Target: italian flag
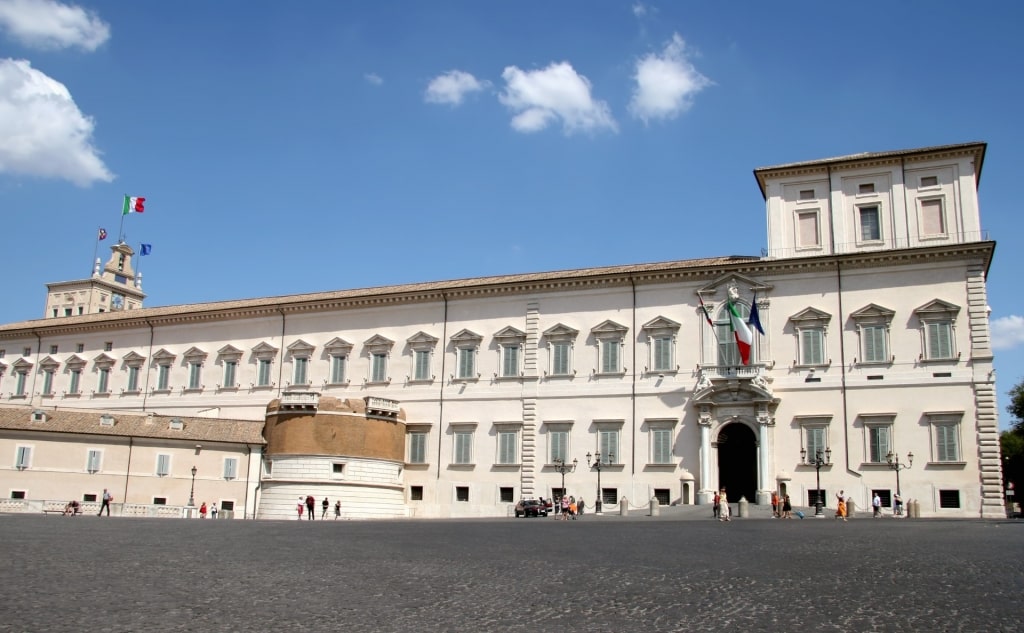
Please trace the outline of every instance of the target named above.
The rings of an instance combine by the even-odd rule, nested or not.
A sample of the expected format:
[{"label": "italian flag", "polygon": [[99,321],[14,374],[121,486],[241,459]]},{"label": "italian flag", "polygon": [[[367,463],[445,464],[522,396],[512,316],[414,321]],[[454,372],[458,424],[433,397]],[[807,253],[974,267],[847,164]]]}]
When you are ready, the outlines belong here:
[{"label": "italian flag", "polygon": [[753,335],[750,329],[740,315],[734,304],[730,301],[727,305],[730,316],[730,328],[734,335],[741,358],[744,365],[749,365],[750,353],[753,341]]},{"label": "italian flag", "polygon": [[127,215],[131,213],[140,213],[144,212],[144,207],[145,197],[132,197],[125,195],[122,213],[123,215]]}]

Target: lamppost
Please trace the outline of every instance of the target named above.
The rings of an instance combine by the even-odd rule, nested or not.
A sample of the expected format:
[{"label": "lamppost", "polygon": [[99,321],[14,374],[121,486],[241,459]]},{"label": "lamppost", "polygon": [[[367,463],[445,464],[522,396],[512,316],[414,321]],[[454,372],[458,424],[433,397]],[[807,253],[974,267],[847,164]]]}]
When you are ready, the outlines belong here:
[{"label": "lamppost", "polygon": [[191,507],[195,505],[194,502],[194,487],[195,477],[197,473],[197,469],[194,465],[191,469],[192,483],[188,505]]},{"label": "lamppost", "polygon": [[[600,451],[593,456],[588,452],[586,456],[589,467],[597,470],[598,477],[597,480],[597,492],[595,502],[595,513],[602,513],[602,490],[600,481],[601,473],[604,463],[602,463]],[[611,463],[614,459],[614,455],[610,453],[607,455],[608,463]]]},{"label": "lamppost", "polygon": [[[824,452],[819,448],[816,451],[813,464],[816,470],[815,517],[824,517],[820,482],[820,470],[823,465],[830,463],[831,454],[831,450],[826,448]],[[805,447],[800,450],[802,462],[807,463],[807,451]]]},{"label": "lamppost", "polygon": [[[575,458],[571,464],[566,463],[562,458],[553,459],[555,470],[561,474],[561,496],[565,497],[565,474],[568,472],[573,472],[577,466],[577,461]],[[556,502],[560,502],[560,498],[555,500]]]},{"label": "lamppost", "polygon": [[901,463],[898,456],[890,451],[886,456],[886,460],[890,469],[894,470],[896,474],[897,485],[896,494],[902,498],[899,475],[900,471],[912,467],[913,457],[914,457],[912,452],[908,452],[907,459],[907,463]]}]

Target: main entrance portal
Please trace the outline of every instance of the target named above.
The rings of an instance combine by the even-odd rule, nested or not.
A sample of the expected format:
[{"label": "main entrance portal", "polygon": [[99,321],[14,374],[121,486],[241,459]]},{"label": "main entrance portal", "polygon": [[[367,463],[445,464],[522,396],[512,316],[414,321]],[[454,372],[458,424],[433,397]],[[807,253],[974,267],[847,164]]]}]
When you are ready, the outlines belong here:
[{"label": "main entrance portal", "polygon": [[726,488],[728,501],[733,503],[738,502],[742,496],[749,502],[756,503],[757,479],[757,444],[754,432],[746,425],[733,421],[720,430],[717,441],[717,446],[719,477],[719,487]]}]

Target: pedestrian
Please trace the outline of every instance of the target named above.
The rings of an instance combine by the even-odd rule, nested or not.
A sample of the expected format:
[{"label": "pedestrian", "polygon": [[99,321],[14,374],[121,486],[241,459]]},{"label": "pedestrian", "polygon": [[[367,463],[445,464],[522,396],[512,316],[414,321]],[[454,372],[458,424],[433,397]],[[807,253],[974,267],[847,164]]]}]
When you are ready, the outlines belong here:
[{"label": "pedestrian", "polygon": [[841,495],[837,501],[837,509],[835,514],[835,518],[841,518],[845,522],[847,519],[846,515],[847,511],[846,500]]},{"label": "pedestrian", "polygon": [[572,520],[576,520],[577,509],[577,505],[576,501],[574,497],[570,497],[570,503],[569,508],[570,516]]},{"label": "pedestrian", "polygon": [[719,513],[719,520],[727,522],[731,521],[730,515],[731,511],[725,489],[720,492]]},{"label": "pedestrian", "polygon": [[298,519],[300,520],[302,519],[305,505],[305,501],[303,497],[300,496],[298,502],[297,507]]},{"label": "pedestrian", "polygon": [[713,498],[713,518],[720,518],[721,504],[721,497],[720,493],[716,491]]},{"label": "pedestrian", "polygon": [[105,487],[102,494],[101,502],[101,506],[99,511],[98,516],[102,516],[104,508],[106,509],[108,518],[110,515],[110,505],[113,499],[112,494],[108,491]]},{"label": "pedestrian", "polygon": [[771,495],[772,514],[773,518],[779,518],[780,515],[779,510],[779,497],[777,492],[773,491]]},{"label": "pedestrian", "polygon": [[881,511],[881,499],[877,491],[874,494],[872,501],[873,513],[873,518],[879,518],[882,516]]},{"label": "pedestrian", "polygon": [[340,516],[341,514],[341,504],[340,499],[335,501],[334,508],[334,515],[336,521]]},{"label": "pedestrian", "polygon": [[315,520],[315,499],[312,495],[308,495],[305,500],[308,512],[307,516],[308,520]]},{"label": "pedestrian", "polygon": [[792,519],[792,506],[790,498],[788,494],[784,496],[782,507],[782,518],[788,519]]},{"label": "pedestrian", "polygon": [[215,520],[217,517],[218,511],[216,502],[215,501],[212,505],[210,510],[211,518]]},{"label": "pedestrian", "polygon": [[[837,499],[837,503],[841,502],[845,502],[846,496],[845,498],[844,490],[840,490],[836,495]],[[820,490],[819,493],[820,495]]]},{"label": "pedestrian", "polygon": [[569,496],[563,495],[560,501],[561,519],[564,520],[568,520],[569,516]]},{"label": "pedestrian", "polygon": [[328,510],[330,506],[329,501],[327,497],[325,497],[322,502],[322,513],[321,520],[325,519]]},{"label": "pedestrian", "polygon": [[584,514],[585,504],[584,500],[582,498],[577,501],[577,507],[578,515],[581,516]]},{"label": "pedestrian", "polygon": [[894,507],[894,515],[901,516],[903,515],[903,503],[900,494],[897,492],[894,496],[894,501],[893,499]]},{"label": "pedestrian", "polygon": [[207,514],[207,506],[205,502],[203,502],[200,507],[199,510],[199,514],[201,519],[205,519]]}]

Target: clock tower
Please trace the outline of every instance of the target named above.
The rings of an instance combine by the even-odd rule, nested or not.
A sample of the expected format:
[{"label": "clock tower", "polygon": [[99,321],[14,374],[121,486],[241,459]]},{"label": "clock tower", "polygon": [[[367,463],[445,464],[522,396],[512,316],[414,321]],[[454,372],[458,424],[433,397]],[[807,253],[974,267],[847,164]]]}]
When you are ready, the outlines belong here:
[{"label": "clock tower", "polygon": [[87,279],[51,283],[47,284],[48,294],[44,318],[52,318],[126,310],[138,309],[142,307],[145,296],[141,289],[142,277],[141,273],[136,274],[130,263],[135,252],[127,243],[121,242],[111,246],[112,255],[106,265],[101,267],[101,259],[96,259],[91,277]]}]

